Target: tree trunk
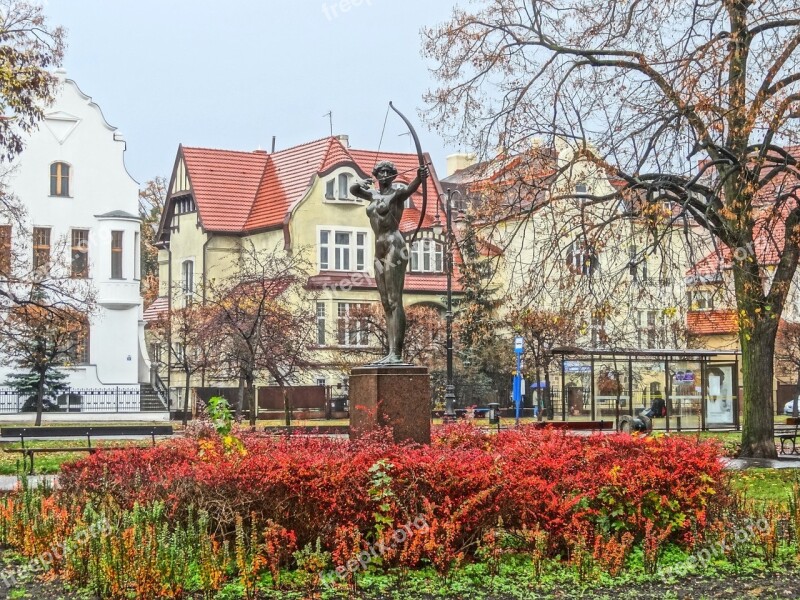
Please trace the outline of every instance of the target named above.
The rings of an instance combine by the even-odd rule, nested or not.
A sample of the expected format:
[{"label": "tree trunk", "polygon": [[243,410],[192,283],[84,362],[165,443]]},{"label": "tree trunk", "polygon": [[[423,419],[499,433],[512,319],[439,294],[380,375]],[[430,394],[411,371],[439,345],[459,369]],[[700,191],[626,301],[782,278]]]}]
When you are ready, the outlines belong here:
[{"label": "tree trunk", "polygon": [[756,319],[745,335],[740,332],[740,341],[742,353],[743,415],[742,449],[741,456],[755,458],[777,458],[777,453],[774,438],[773,382],[774,371],[773,359],[775,342],[777,331],[777,320],[765,317]]},{"label": "tree trunk", "polygon": [[544,408],[543,403],[543,390],[541,387],[541,371],[539,362],[537,359],[536,364],[535,374],[536,380],[536,402],[537,410],[536,412],[538,421],[542,421],[543,417]]},{"label": "tree trunk", "polygon": [[190,374],[185,371],[184,401],[183,406],[183,410],[182,423],[184,427],[187,425],[188,421],[189,404],[190,388]]},{"label": "tree trunk", "polygon": [[254,378],[250,377],[247,382],[248,404],[250,411],[250,424],[252,427],[256,427],[258,412],[258,404],[255,392],[254,383]]},{"label": "tree trunk", "polygon": [[35,426],[41,426],[43,409],[43,403],[45,383],[45,373],[39,373],[39,380],[37,386],[37,405],[36,403],[37,410],[36,415]]},{"label": "tree trunk", "polygon": [[236,405],[235,410],[235,419],[238,423],[241,420],[244,403],[245,387],[244,377],[242,372],[240,369],[239,380],[239,386]]},{"label": "tree trunk", "polygon": [[285,420],[285,424],[288,432],[291,427],[291,409],[288,392],[287,388],[281,384],[281,389],[283,397],[284,404]]}]

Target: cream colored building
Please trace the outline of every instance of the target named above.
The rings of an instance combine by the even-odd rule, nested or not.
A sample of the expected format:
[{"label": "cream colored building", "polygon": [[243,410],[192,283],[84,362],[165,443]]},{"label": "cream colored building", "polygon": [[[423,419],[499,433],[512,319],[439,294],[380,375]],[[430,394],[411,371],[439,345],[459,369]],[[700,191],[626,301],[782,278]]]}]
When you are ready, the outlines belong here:
[{"label": "cream colored building", "polygon": [[[322,139],[272,153],[179,147],[168,186],[168,198],[158,233],[160,277],[160,296],[145,316],[151,319],[184,301],[187,294],[203,302],[210,281],[228,277],[234,271],[243,245],[276,252],[300,253],[312,266],[306,283],[317,320],[316,366],[304,372],[301,383],[325,385],[345,384],[349,367],[341,351],[346,349],[349,357],[372,342],[348,322],[352,307],[379,301],[374,279],[374,237],[365,210],[367,203],[351,195],[348,188],[355,180],[367,178],[378,160],[391,160],[398,170],[397,183],[408,183],[417,175],[418,155],[350,149],[346,135]],[[428,305],[442,310],[446,280],[443,268],[443,235],[435,236],[432,227],[441,211],[441,187],[431,166],[424,216],[421,188],[407,202],[400,228],[408,240],[422,218],[420,233],[410,253],[409,269],[405,281],[405,306]],[[162,377],[172,389],[183,385],[182,373],[162,366]],[[199,375],[193,385],[233,385],[229,382],[202,381]],[[164,364],[169,353],[153,348]]]}]

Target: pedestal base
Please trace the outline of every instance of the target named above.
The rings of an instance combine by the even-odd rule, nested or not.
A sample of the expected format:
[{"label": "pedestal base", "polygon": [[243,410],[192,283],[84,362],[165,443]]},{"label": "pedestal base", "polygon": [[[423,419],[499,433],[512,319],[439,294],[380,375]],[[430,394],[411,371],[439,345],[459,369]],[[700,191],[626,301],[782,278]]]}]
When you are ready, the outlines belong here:
[{"label": "pedestal base", "polygon": [[409,365],[385,366],[378,365],[353,368],[349,380],[350,428],[350,439],[356,439],[380,428],[390,428],[395,442],[412,441],[425,444],[430,443],[431,419],[431,399],[428,369],[424,367]]}]

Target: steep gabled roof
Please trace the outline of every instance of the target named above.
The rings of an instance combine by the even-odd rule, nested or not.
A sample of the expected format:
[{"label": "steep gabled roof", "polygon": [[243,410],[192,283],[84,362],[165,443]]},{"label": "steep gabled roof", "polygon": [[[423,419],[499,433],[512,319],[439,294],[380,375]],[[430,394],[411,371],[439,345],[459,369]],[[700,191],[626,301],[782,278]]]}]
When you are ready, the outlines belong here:
[{"label": "steep gabled roof", "polygon": [[191,182],[195,200],[202,225],[206,230],[225,232],[238,232],[243,230],[252,207],[269,156],[262,152],[244,152],[203,148],[181,147]]},{"label": "steep gabled roof", "polygon": [[297,202],[302,199],[309,187],[312,177],[319,172],[332,145],[342,146],[334,137],[311,142],[268,155],[268,160],[248,219],[243,228],[245,230],[254,230],[262,228],[281,225],[286,215]]},{"label": "steep gabled roof", "polygon": [[[419,160],[416,154],[347,149],[338,138],[328,137],[269,154],[263,151],[247,152],[181,146],[180,152],[184,158],[201,223],[206,231],[240,233],[281,226],[292,209],[305,196],[314,177],[325,173],[338,166],[349,164],[364,174],[369,174],[377,161],[390,159],[398,170],[397,182],[409,183],[416,175]],[[430,167],[432,177],[428,181],[429,200],[422,227],[430,227],[433,223],[441,190],[434,169]],[[412,198],[415,207],[406,210],[400,229],[405,233],[413,230],[419,221],[422,194],[419,189]],[[425,159],[430,164],[430,157],[426,154]]]}]

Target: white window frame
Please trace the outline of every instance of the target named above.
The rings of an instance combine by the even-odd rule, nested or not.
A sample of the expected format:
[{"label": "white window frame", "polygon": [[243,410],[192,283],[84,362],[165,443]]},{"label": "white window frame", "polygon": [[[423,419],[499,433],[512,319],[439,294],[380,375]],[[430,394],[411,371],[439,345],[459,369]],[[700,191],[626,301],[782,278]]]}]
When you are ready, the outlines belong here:
[{"label": "white window frame", "polygon": [[324,197],[324,203],[343,204],[355,204],[360,199],[350,194],[350,186],[352,182],[357,176],[354,170],[347,169],[340,169],[328,175],[324,182],[325,186]]},{"label": "white window frame", "polygon": [[318,346],[326,346],[327,341],[326,318],[326,304],[323,302],[316,302],[317,342]]},{"label": "white window frame", "polygon": [[[317,226],[317,262],[319,271],[352,272],[368,272],[370,239],[368,230],[363,228],[335,226]],[[350,241],[346,244],[336,244],[336,234],[347,234]],[[323,243],[322,237],[327,232],[327,242]],[[344,268],[345,258],[347,256],[348,268]],[[337,258],[339,267],[337,269]]]},{"label": "white window frame", "polygon": [[[181,267],[181,287],[184,305],[187,306],[191,304],[194,291],[194,272],[195,262],[193,258],[182,260]],[[191,265],[191,280],[187,276],[187,265]]]},{"label": "white window frame", "polygon": [[349,201],[350,199],[349,191],[350,181],[352,178],[352,174],[345,172],[340,172],[336,178],[338,191],[337,198],[344,201]]},{"label": "white window frame", "polygon": [[596,253],[592,252],[591,248],[586,242],[576,238],[571,244],[568,254],[570,268],[569,269],[574,275],[589,276],[594,274],[599,268],[599,258]]},{"label": "white window frame", "polygon": [[[715,309],[714,302],[715,291],[707,289],[700,289],[698,290],[693,290],[689,291],[689,310],[694,312],[705,311],[712,311]],[[702,304],[696,300],[699,296],[702,300]]]},{"label": "white window frame", "polygon": [[[444,272],[444,245],[438,241],[430,238],[426,238],[415,241],[411,249],[409,264],[409,272],[418,273],[440,273]],[[427,268],[425,264],[427,259]]]},{"label": "white window frame", "polygon": [[657,349],[660,344],[660,333],[663,329],[665,322],[663,312],[655,309],[641,309],[637,311],[637,341],[639,348],[650,349]]},{"label": "white window frame", "polygon": [[[369,328],[356,322],[354,330],[351,326],[350,309],[354,306],[369,304],[362,302],[337,302],[337,325],[336,342],[339,347],[367,347],[369,344]],[[343,338],[339,335],[343,331]]]}]

